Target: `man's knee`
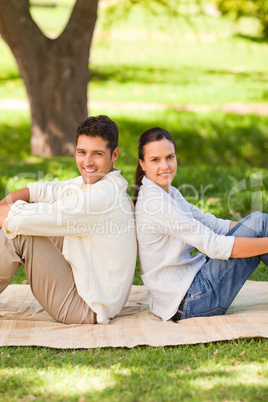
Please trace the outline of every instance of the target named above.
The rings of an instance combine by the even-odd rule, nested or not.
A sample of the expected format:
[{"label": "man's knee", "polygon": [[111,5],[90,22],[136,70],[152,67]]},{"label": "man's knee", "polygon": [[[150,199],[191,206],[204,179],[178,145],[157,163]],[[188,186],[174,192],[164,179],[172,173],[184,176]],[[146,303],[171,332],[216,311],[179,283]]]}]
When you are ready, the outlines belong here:
[{"label": "man's knee", "polygon": [[93,311],[91,315],[91,312],[88,316],[84,317],[79,317],[74,314],[63,315],[60,313],[53,317],[57,322],[64,324],[69,324],[67,325],[76,324],[96,324],[97,322],[96,317],[96,313],[95,315]]}]

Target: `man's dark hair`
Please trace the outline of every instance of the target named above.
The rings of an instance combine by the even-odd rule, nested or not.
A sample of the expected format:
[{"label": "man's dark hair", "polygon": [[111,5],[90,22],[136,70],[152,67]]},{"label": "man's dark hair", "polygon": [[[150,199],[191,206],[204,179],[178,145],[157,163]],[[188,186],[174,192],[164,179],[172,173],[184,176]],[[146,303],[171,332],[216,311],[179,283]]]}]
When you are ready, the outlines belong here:
[{"label": "man's dark hair", "polygon": [[76,131],[76,145],[80,135],[85,135],[93,137],[100,137],[107,142],[107,148],[110,149],[111,153],[118,147],[118,140],[119,132],[118,127],[115,122],[111,120],[108,116],[104,115],[100,115],[98,116],[92,116],[88,118],[81,123],[79,125]]}]

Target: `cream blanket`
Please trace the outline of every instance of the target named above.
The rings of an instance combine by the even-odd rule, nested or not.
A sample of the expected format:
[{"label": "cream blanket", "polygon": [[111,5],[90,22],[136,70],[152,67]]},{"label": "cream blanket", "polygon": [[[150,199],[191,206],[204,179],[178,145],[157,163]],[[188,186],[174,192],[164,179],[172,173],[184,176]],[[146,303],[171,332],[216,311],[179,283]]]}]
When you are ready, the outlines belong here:
[{"label": "cream blanket", "polygon": [[107,325],[66,325],[55,322],[44,310],[32,295],[29,285],[10,285],[0,296],[0,346],[28,346],[32,345],[56,348],[86,348],[109,347],[127,347],[131,348],[137,345],[150,345],[155,347],[160,346],[204,343],[223,340],[229,340],[237,338],[262,337],[268,338],[268,282],[261,282],[247,281],[228,311],[227,315],[205,318],[192,318],[175,323],[171,321],[164,322],[149,311],[147,299],[147,292],[144,286],[132,286],[130,297],[120,315],[114,319]]}]

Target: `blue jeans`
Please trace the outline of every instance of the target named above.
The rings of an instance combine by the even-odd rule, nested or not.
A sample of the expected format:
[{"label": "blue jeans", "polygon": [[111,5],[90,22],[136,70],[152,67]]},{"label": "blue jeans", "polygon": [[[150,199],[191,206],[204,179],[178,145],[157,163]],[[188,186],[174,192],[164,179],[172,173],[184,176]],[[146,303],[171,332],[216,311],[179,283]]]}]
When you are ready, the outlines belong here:
[{"label": "blue jeans", "polygon": [[[226,260],[218,260],[206,258],[207,260],[195,277],[186,295],[185,300],[181,309],[181,319],[204,316],[224,315],[245,282],[262,260],[268,266],[268,254],[247,258],[239,258]],[[233,229],[228,232],[226,236],[232,235],[238,237],[268,237],[268,214],[257,212],[249,215],[237,223]]]}]

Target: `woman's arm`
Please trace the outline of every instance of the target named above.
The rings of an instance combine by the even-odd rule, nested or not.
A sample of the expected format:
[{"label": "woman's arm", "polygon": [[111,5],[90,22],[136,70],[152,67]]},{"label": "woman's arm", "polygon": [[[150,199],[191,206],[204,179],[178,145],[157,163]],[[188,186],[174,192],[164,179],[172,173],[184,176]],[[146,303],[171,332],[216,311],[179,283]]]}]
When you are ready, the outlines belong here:
[{"label": "woman's arm", "polygon": [[239,237],[235,237],[235,239],[233,249],[230,258],[246,258],[260,255],[268,253],[268,237],[260,238]]},{"label": "woman's arm", "polygon": [[29,202],[30,194],[29,190],[27,187],[13,192],[0,201],[0,205],[12,204],[16,202],[18,200]]},{"label": "woman's arm", "polygon": [[231,221],[229,228],[230,231],[238,222],[234,221]]}]

